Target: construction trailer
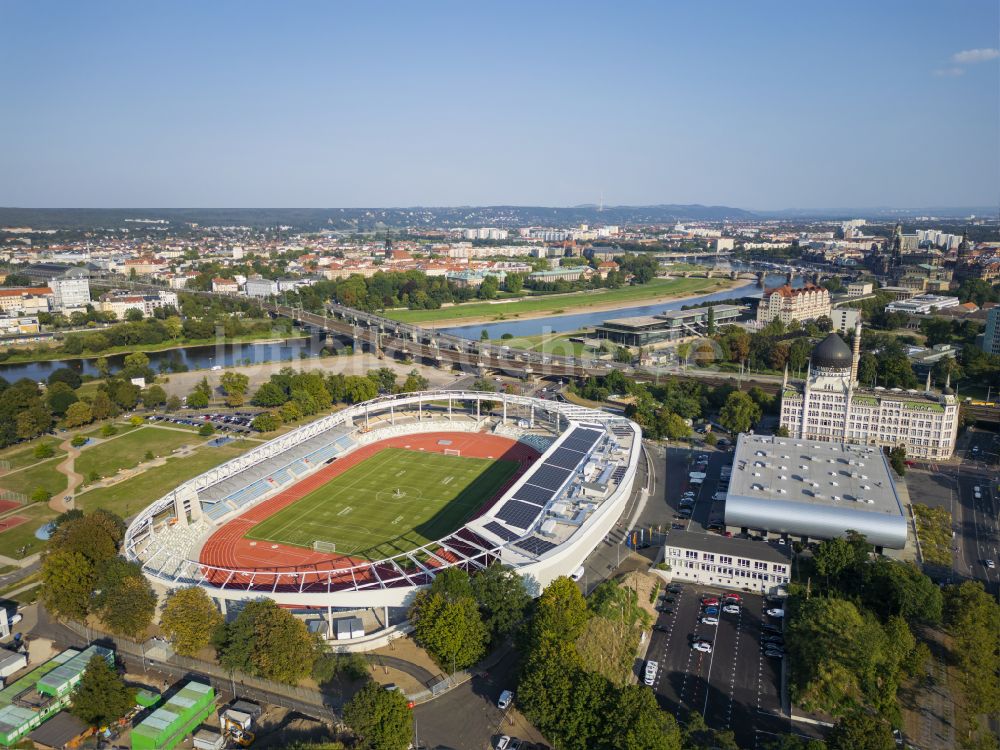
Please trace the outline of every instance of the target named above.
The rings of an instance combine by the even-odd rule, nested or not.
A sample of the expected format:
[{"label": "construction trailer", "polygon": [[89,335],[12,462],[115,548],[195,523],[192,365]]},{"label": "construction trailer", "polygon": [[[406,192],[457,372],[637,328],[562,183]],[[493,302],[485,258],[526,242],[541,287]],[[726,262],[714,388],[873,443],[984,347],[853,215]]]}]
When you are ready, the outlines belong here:
[{"label": "construction trailer", "polygon": [[200,682],[190,681],[162,705],[133,728],[131,735],[133,750],[171,750],[178,745],[214,712],[215,694],[211,686]]},{"label": "construction trailer", "polygon": [[114,662],[114,651],[100,646],[92,646],[81,652],[75,649],[66,650],[10,684],[0,692],[0,745],[11,746],[18,743],[28,734],[69,704],[73,688],[78,684],[91,658],[96,655],[105,659],[111,666]]}]

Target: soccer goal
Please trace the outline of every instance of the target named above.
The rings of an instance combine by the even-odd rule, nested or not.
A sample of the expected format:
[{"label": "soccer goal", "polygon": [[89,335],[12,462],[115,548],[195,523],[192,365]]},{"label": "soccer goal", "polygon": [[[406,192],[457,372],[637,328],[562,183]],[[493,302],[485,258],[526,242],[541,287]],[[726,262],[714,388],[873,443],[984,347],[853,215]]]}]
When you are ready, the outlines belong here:
[{"label": "soccer goal", "polygon": [[336,552],[336,544],[333,542],[317,540],[312,543],[313,550],[317,552],[334,553]]},{"label": "soccer goal", "polygon": [[460,449],[445,448],[443,451],[443,455],[461,456],[461,452]]}]

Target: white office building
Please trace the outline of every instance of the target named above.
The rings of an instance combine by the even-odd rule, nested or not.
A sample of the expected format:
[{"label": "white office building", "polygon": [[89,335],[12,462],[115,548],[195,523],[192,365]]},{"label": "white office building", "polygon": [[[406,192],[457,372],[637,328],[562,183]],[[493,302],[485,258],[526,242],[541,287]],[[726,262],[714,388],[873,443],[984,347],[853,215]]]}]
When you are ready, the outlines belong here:
[{"label": "white office building", "polygon": [[664,547],[664,562],[670,566],[670,576],[676,581],[769,594],[788,583],[791,573],[791,560],[787,547],[741,538],[727,538],[716,535],[672,530]]},{"label": "white office building", "polygon": [[831,333],[812,352],[807,376],[804,381],[790,381],[786,372],[782,390],[780,424],[795,438],[890,448],[903,445],[908,456],[945,459],[952,455],[957,438],[959,405],[952,389],[948,385],[940,392],[933,392],[928,385],[923,391],[863,387],[858,381],[861,323],[857,320],[854,353],[836,333]]},{"label": "white office building", "polygon": [[889,303],[886,307],[886,312],[899,312],[908,314],[925,315],[941,309],[958,306],[961,302],[957,297],[943,296],[931,294],[920,294],[905,300],[900,300]]},{"label": "white office building", "polygon": [[60,311],[73,310],[83,308],[91,302],[89,279],[89,272],[83,268],[70,268],[63,273],[49,280],[48,285],[53,294],[53,309]]}]

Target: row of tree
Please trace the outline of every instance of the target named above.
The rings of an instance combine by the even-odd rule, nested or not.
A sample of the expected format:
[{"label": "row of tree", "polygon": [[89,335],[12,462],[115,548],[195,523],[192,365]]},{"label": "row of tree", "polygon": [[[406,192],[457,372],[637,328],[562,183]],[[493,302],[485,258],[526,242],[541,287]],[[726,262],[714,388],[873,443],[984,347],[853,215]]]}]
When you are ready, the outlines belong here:
[{"label": "row of tree", "polygon": [[[398,393],[425,390],[430,382],[414,368],[400,384],[396,372],[389,368],[379,368],[361,376],[333,373],[325,376],[320,370],[299,371],[286,367],[275,373],[257,389],[251,400],[254,405],[271,409],[253,420],[252,427],[259,432],[270,432],[285,423],[291,423],[329,408],[335,403],[357,403],[373,399],[381,393]],[[224,376],[222,385],[228,404],[242,403],[248,383],[231,376],[228,382]],[[188,406],[207,406],[209,393],[197,391],[188,398]]]}]

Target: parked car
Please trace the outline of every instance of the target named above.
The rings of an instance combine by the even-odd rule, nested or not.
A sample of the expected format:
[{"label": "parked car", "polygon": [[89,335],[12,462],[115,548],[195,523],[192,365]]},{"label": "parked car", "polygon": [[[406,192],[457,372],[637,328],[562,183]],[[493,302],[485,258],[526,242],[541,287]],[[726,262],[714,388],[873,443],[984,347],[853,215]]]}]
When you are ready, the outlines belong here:
[{"label": "parked car", "polygon": [[513,699],[513,695],[512,691],[508,690],[503,690],[498,700],[497,706],[502,710],[506,710],[510,706]]},{"label": "parked car", "polygon": [[656,631],[661,632],[669,632],[669,627],[665,625],[656,624],[658,625],[654,625],[653,629]]},{"label": "parked car", "polygon": [[706,616],[701,618],[700,622],[703,624],[710,625],[714,626],[719,624],[719,618],[712,616]]},{"label": "parked car", "polygon": [[501,735],[497,740],[495,746],[495,750],[510,750],[511,738],[505,735]]},{"label": "parked car", "polygon": [[650,687],[654,684],[656,675],[658,670],[658,662],[650,660],[646,662],[644,677],[644,683]]},{"label": "parked car", "polygon": [[766,615],[776,618],[783,618],[784,614],[784,610],[777,608],[773,608],[766,610]]},{"label": "parked car", "polygon": [[729,593],[725,594],[723,598],[727,602],[731,601],[738,602],[742,602],[742,596],[738,593],[732,592],[734,593]]},{"label": "parked car", "polygon": [[993,559],[987,559],[985,562],[986,567],[989,569],[995,569],[995,564]]},{"label": "parked car", "polygon": [[726,614],[740,614],[740,606],[735,604],[729,604],[722,607],[722,612]]},{"label": "parked car", "polygon": [[667,587],[667,591],[672,594],[680,594],[684,589],[679,585],[674,584]]},{"label": "parked car", "polygon": [[717,605],[719,604],[719,598],[712,596],[702,596],[701,603],[706,606]]},{"label": "parked car", "polygon": [[769,650],[765,652],[765,655],[770,658],[776,658],[780,659],[784,658],[784,652],[780,651]]},{"label": "parked car", "polygon": [[716,606],[709,606],[704,609],[704,614],[709,616],[714,615],[719,615],[719,608]]},{"label": "parked car", "polygon": [[697,641],[691,644],[693,649],[703,653],[711,653],[713,648],[711,644],[701,641]]}]

